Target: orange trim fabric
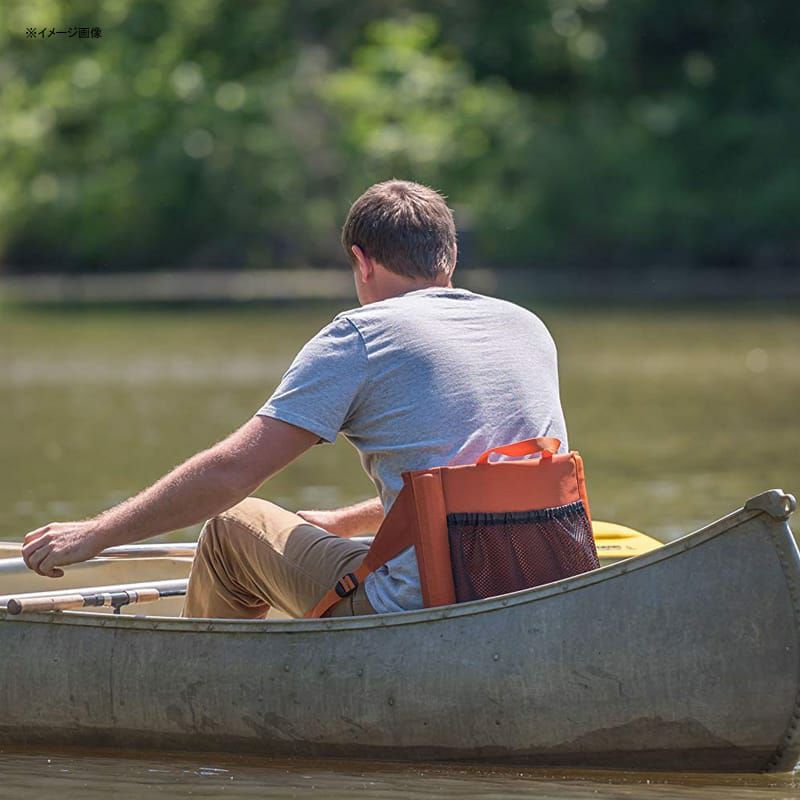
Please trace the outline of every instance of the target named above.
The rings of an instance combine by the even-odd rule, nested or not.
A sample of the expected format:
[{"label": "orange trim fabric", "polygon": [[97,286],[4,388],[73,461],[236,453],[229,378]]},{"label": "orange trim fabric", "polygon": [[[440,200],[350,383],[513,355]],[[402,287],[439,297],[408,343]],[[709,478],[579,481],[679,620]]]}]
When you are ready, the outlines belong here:
[{"label": "orange trim fabric", "polygon": [[576,451],[570,454],[574,457],[576,469],[576,479],[580,494],[585,510],[591,528],[592,522],[590,508],[586,489],[585,480],[584,467],[582,459]]},{"label": "orange trim fabric", "polygon": [[473,466],[448,468],[442,471],[444,494],[448,513],[521,511],[565,505],[581,499],[577,465],[574,452],[549,458],[524,461],[488,463]]},{"label": "orange trim fabric", "polygon": [[417,516],[411,482],[413,473],[405,473],[404,478],[404,486],[395,501],[376,535],[364,562],[370,566],[372,571],[377,569],[403,550],[412,545],[419,539],[417,528]]},{"label": "orange trim fabric", "polygon": [[559,439],[551,437],[539,437],[499,446],[491,448],[480,455],[475,463],[480,464],[488,463],[490,455],[494,454],[510,456],[523,456],[541,453],[544,457],[546,454],[553,455],[557,453],[561,443]]},{"label": "orange trim fabric", "polygon": [[412,486],[417,516],[417,538],[415,542],[417,563],[419,567],[424,606],[429,607],[454,603],[456,598],[451,565],[447,521],[447,513],[442,486],[442,470],[439,469],[419,475],[412,476]]}]

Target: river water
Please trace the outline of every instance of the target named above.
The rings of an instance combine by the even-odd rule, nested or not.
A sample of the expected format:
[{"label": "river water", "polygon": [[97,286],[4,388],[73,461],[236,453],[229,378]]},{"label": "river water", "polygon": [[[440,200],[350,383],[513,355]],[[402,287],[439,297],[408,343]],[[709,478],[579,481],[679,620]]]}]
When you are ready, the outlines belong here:
[{"label": "river water", "polygon": [[[217,440],[251,415],[271,392],[299,346],[336,313],[332,306],[180,311],[0,311],[0,436],[3,471],[0,483],[0,540],[17,540],[40,523],[88,516],[130,495],[187,456]],[[564,308],[541,313],[558,341],[564,403],[572,446],[583,453],[594,517],[624,523],[666,541],[719,517],[768,487],[800,491],[798,400],[800,396],[800,314],[791,309],[590,310]],[[523,770],[327,761],[237,759],[212,755],[0,751],[0,798],[187,797],[380,797],[683,798],[800,798],[800,791],[790,776],[704,776]],[[258,492],[290,508],[331,507],[370,497],[371,487],[351,446],[343,442],[315,448]],[[172,539],[192,538],[197,529],[171,534]]]},{"label": "river water", "polygon": [[354,797],[386,800],[436,798],[499,800],[522,798],[533,800],[623,800],[642,797],[654,800],[759,800],[800,797],[800,782],[793,776],[650,774],[605,771],[567,772],[556,770],[493,769],[479,766],[405,765],[381,762],[348,762],[320,760],[261,760],[208,755],[188,757],[184,754],[151,754],[100,755],[82,751],[63,753],[0,753],[0,798],[78,800],[100,799],[133,800],[151,796],[170,798],[324,798],[328,800],[350,800]]}]

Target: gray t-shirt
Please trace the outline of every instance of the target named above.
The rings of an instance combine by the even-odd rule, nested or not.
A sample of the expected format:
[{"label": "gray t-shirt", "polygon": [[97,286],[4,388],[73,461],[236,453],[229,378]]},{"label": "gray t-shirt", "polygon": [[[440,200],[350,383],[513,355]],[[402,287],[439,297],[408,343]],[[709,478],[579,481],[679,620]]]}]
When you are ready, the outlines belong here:
[{"label": "gray t-shirt", "polygon": [[[532,313],[509,302],[454,288],[428,288],[342,312],[302,348],[269,401],[257,412],[303,428],[332,443],[340,431],[358,450],[364,469],[375,484],[385,510],[389,509],[402,486],[401,472],[471,463],[489,447],[538,436],[558,437],[566,451],[566,430],[559,396],[556,348],[544,324]],[[379,614],[423,607],[415,555],[411,547],[367,578],[364,586],[370,603]]]}]

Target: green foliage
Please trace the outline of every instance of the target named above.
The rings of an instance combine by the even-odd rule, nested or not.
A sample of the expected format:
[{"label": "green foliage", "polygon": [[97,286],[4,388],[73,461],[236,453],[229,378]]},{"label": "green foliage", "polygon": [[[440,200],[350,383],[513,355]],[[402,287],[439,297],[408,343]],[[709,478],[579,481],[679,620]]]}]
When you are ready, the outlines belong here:
[{"label": "green foliage", "polygon": [[[128,269],[199,265],[216,267],[326,265],[339,260],[338,230],[349,203],[371,182],[395,176],[424,181],[446,192],[457,213],[467,262],[523,265],[574,261],[600,267],[663,262],[747,264],[796,259],[800,252],[795,218],[800,199],[800,159],[794,157],[800,111],[800,55],[795,42],[800,6],[786,1],[701,0],[519,0],[502,4],[485,0],[350,0],[272,0],[256,3],[216,0],[4,0],[0,13],[0,253],[7,266],[22,269]],[[25,38],[26,27],[62,30],[77,25],[102,27],[102,39]]]}]

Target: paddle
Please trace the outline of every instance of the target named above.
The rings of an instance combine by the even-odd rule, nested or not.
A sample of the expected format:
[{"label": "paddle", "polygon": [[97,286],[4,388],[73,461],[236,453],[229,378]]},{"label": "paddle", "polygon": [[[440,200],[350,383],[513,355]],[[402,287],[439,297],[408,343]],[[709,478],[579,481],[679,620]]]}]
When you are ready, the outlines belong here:
[{"label": "paddle", "polygon": [[[602,559],[621,559],[637,556],[653,550],[661,546],[660,542],[645,534],[628,527],[603,521],[593,521],[593,527],[598,556]],[[196,549],[196,542],[186,542],[174,543],[150,543],[111,547],[101,552],[98,557],[119,559],[138,558],[164,558],[177,557],[192,558]],[[16,542],[0,542],[0,558],[20,557],[20,544]],[[352,537],[354,541],[370,544],[373,537],[369,536]]]},{"label": "paddle", "polygon": [[599,559],[614,559],[619,560],[639,556],[663,546],[661,542],[641,532],[619,524],[602,521],[593,521],[592,526]]}]

